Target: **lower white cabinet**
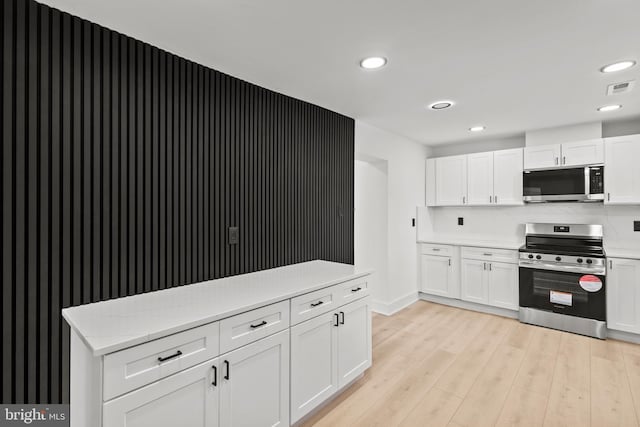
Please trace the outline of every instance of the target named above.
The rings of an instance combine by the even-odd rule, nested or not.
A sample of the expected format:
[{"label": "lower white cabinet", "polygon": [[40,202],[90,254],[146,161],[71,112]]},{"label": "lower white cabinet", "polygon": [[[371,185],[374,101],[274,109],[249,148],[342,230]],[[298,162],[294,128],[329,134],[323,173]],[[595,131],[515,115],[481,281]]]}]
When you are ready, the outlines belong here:
[{"label": "lower white cabinet", "polygon": [[420,265],[420,291],[427,294],[452,298],[460,298],[460,283],[458,275],[459,249],[455,246],[428,244],[421,244]]},{"label": "lower white cabinet", "polygon": [[608,258],[607,285],[606,293],[607,301],[607,327],[610,329],[633,333],[640,334],[640,260]]},{"label": "lower white cabinet", "polygon": [[220,405],[220,427],[243,426],[289,426],[289,331],[286,330],[235,350],[219,357]]},{"label": "lower white cabinet", "polygon": [[165,426],[170,427],[178,426],[185,427],[215,427],[219,425],[219,389],[217,381],[218,360],[217,358],[193,367],[108,402],[103,405],[103,427],[110,427],[161,427]]},{"label": "lower white cabinet", "polygon": [[[466,250],[466,247],[463,251],[463,257],[461,263],[461,299],[472,302],[513,310],[518,310],[519,282],[517,259],[517,254],[503,250],[499,251],[488,249],[484,252],[477,249]],[[476,258],[464,258],[465,252],[472,256],[477,254]],[[509,262],[495,261],[496,258],[509,260]]]},{"label": "lower white cabinet", "polygon": [[351,382],[372,365],[371,320],[369,298],[363,298],[297,325],[291,328],[291,422],[295,423],[342,387]]}]

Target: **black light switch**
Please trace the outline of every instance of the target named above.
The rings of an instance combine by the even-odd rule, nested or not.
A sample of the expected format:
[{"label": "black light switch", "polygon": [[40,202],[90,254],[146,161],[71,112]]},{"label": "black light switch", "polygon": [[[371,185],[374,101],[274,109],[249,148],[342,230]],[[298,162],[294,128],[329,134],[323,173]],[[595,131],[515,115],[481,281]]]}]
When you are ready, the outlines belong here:
[{"label": "black light switch", "polygon": [[640,232],[640,221],[634,221],[634,232]]},{"label": "black light switch", "polygon": [[232,245],[238,244],[239,238],[239,231],[238,227],[229,227],[228,232],[228,236],[229,244]]},{"label": "black light switch", "polygon": [[463,224],[464,226],[464,221],[463,217],[458,217],[458,225],[462,226]]}]

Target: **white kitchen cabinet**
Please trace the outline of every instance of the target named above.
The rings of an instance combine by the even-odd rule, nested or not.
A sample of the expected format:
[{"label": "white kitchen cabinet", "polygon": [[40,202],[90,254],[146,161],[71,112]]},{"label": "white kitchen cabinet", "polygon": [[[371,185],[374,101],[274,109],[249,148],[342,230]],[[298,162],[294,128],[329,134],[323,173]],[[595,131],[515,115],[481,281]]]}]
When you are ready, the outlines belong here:
[{"label": "white kitchen cabinet", "polygon": [[622,205],[627,204],[640,204],[640,167],[638,167],[638,159],[640,159],[640,135],[627,136],[608,138],[605,139],[605,177],[604,181],[605,187],[605,199],[604,203],[613,205],[618,204]]},{"label": "white kitchen cabinet", "polygon": [[449,296],[449,287],[451,264],[451,258],[449,257],[428,255],[421,255],[421,291],[430,294],[444,296]]},{"label": "white kitchen cabinet", "polygon": [[493,203],[497,205],[523,205],[523,148],[495,151],[493,155]]},{"label": "white kitchen cabinet", "polygon": [[461,264],[461,299],[481,304],[488,304],[488,290],[487,263],[479,260],[469,259],[462,259]]},{"label": "white kitchen cabinet", "polygon": [[295,423],[338,390],[351,382],[364,372],[372,364],[371,318],[368,298],[362,298],[338,308],[334,311],[319,316],[294,326],[291,331],[291,422]]},{"label": "white kitchen cabinet", "polygon": [[533,169],[548,168],[560,166],[561,148],[560,144],[550,144],[552,145],[530,146],[524,148],[524,169]]},{"label": "white kitchen cabinet", "polygon": [[340,320],[335,316],[339,313],[328,312],[291,328],[291,422],[295,423],[338,390],[338,336],[336,323]]},{"label": "white kitchen cabinet", "polygon": [[436,159],[426,159],[425,172],[426,170],[425,176],[426,178],[425,183],[426,193],[425,198],[426,206],[437,206],[436,195]]},{"label": "white kitchen cabinet", "polygon": [[493,152],[469,154],[467,158],[467,178],[468,182],[467,186],[468,200],[468,205],[488,205],[493,204],[494,188],[494,157]]},{"label": "white kitchen cabinet", "polygon": [[[221,427],[244,426],[289,426],[289,329],[260,340],[219,357],[220,407],[220,423]],[[184,425],[179,422],[175,425]]]},{"label": "white kitchen cabinet", "polygon": [[640,334],[640,260],[608,258],[607,287],[606,293],[607,305],[607,327],[610,329],[633,333]]},{"label": "white kitchen cabinet", "polygon": [[561,152],[562,156],[560,162],[563,167],[580,166],[598,164],[604,163],[604,146],[602,138],[598,139],[588,140],[561,144]]},{"label": "white kitchen cabinet", "polygon": [[103,409],[103,427],[146,427],[150,426],[159,427],[215,427],[219,425],[219,382],[220,376],[215,374],[220,372],[217,358],[178,373],[105,403]]},{"label": "white kitchen cabinet", "polygon": [[368,299],[362,299],[346,305],[339,309],[338,316],[338,385],[340,389],[348,384],[370,367],[372,362],[371,321],[370,308]]},{"label": "white kitchen cabinet", "polygon": [[455,206],[467,204],[467,155],[456,156],[436,158],[436,204],[440,206]]},{"label": "white kitchen cabinet", "polygon": [[513,264],[498,262],[490,262],[488,276],[488,304],[497,307],[513,310],[518,310],[519,303],[518,299],[519,293],[519,272],[517,264]]}]

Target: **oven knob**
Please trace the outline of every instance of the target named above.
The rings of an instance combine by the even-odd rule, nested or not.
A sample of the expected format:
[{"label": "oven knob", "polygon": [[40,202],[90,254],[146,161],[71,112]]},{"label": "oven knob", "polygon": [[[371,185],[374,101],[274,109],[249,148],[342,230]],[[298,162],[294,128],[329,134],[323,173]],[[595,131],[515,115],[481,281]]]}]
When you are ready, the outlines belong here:
[{"label": "oven knob", "polygon": [[577,261],[577,263],[583,263],[583,259],[582,258],[578,258]]},{"label": "oven knob", "polygon": [[557,257],[554,259],[558,262],[559,262],[563,259],[561,257]]},{"label": "oven knob", "polygon": [[533,259],[534,257],[534,255],[533,254],[529,254],[528,257],[529,259]]},{"label": "oven knob", "polygon": [[587,259],[586,262],[588,264],[592,264],[593,262],[593,260],[589,259]]},{"label": "oven knob", "polygon": [[543,258],[542,257],[541,255],[537,255],[536,258],[537,259],[539,260]]}]

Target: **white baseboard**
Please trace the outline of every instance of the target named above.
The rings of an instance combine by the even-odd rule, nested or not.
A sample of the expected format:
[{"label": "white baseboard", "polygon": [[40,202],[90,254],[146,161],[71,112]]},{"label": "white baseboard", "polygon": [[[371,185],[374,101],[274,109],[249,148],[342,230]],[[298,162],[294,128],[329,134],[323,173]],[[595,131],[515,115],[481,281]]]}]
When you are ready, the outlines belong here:
[{"label": "white baseboard", "polygon": [[511,310],[507,309],[480,304],[462,300],[427,294],[420,292],[419,295],[420,299],[441,304],[464,309],[511,318],[518,319],[518,311]]},{"label": "white baseboard", "polygon": [[396,299],[389,303],[385,303],[378,301],[372,301],[371,306],[372,311],[383,315],[390,316],[396,313],[417,301],[418,301],[418,293],[419,292],[415,291]]},{"label": "white baseboard", "polygon": [[607,338],[615,339],[617,340],[629,342],[636,344],[640,344],[640,335],[632,333],[627,332],[608,329],[607,332]]}]

